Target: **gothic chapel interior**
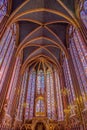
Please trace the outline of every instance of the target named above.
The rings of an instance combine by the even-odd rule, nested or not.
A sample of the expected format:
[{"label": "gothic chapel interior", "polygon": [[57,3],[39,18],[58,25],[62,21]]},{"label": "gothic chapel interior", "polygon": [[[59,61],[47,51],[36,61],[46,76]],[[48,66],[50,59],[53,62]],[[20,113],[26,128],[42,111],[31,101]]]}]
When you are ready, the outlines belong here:
[{"label": "gothic chapel interior", "polygon": [[87,0],[0,0],[0,130],[87,130]]}]

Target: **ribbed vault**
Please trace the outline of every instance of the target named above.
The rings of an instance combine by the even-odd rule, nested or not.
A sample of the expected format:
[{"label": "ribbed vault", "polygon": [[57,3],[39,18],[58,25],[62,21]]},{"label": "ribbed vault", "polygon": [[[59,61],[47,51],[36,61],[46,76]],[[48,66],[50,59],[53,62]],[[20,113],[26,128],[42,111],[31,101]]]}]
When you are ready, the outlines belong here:
[{"label": "ribbed vault", "polygon": [[[9,24],[9,25],[16,22],[19,24],[19,41],[17,49],[16,56],[23,52],[23,62],[22,69],[26,68],[29,63],[32,65],[33,64],[35,59],[36,59],[37,61],[38,57],[43,57],[50,60],[50,62],[53,62],[56,66],[60,68],[60,56],[62,51],[66,56],[68,56],[67,47],[67,41],[66,37],[67,29],[70,24],[73,24],[73,26],[79,26],[77,20],[75,16],[74,9],[74,3],[73,1],[69,1],[69,7],[67,6],[67,2],[58,0],[49,0],[51,1],[43,0],[29,0],[23,1],[25,0],[20,0],[16,2],[13,1],[14,5],[12,8],[11,15],[8,20],[7,24]],[[70,8],[71,5],[73,5],[71,9]]]}]

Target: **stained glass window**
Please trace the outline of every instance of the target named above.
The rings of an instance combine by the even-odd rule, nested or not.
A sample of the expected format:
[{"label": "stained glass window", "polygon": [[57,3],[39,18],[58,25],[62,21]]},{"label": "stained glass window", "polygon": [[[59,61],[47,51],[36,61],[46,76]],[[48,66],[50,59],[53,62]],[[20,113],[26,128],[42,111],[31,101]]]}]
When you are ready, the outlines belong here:
[{"label": "stained glass window", "polygon": [[23,76],[21,83],[21,92],[19,102],[18,110],[17,114],[17,118],[21,120],[23,119],[23,111],[27,106],[26,102],[25,101],[26,92],[27,84],[28,74],[28,70],[27,68]]},{"label": "stained glass window", "polygon": [[9,66],[9,65],[11,61],[12,56],[15,48],[16,42],[15,38],[16,40],[16,24],[12,24],[6,31],[1,40],[0,49],[0,64],[1,68],[0,73],[0,82],[1,80],[0,87],[0,92],[2,89],[3,84],[5,80],[5,79]]},{"label": "stained glass window", "polygon": [[7,12],[7,0],[0,0],[0,24],[2,20],[3,19]]},{"label": "stained glass window", "polygon": [[32,119],[32,118],[34,115],[34,107],[35,93],[35,86],[36,76],[36,72],[34,69],[30,74],[28,81],[28,86],[27,93],[26,104],[25,115],[25,119]]},{"label": "stained glass window", "polygon": [[43,99],[38,99],[36,103],[36,116],[45,116],[45,105]]},{"label": "stained glass window", "polygon": [[[48,68],[47,70],[36,67],[29,71],[27,71],[28,75],[27,79],[27,83],[25,83],[26,79],[26,74],[25,72],[23,78],[22,83],[22,87],[20,99],[18,108],[18,112],[17,117],[20,119],[24,118],[23,117],[23,113],[25,113],[24,116],[25,120],[29,120],[33,118],[35,116],[46,116],[50,119],[57,120],[63,120],[63,110],[62,99],[60,91],[60,84],[58,78],[57,81],[53,79],[56,78],[52,69],[47,67]],[[23,109],[23,103],[25,107]],[[57,95],[54,93],[57,92]],[[55,83],[53,82],[57,82],[57,84]],[[58,114],[57,112],[58,109]],[[57,117],[58,115],[58,119]],[[27,96],[24,96],[25,95]]]},{"label": "stained glass window", "polygon": [[[71,39],[70,40],[71,44],[70,42],[70,51],[73,61],[77,77],[81,92],[81,93],[84,98],[85,101],[85,92],[86,94],[87,92],[87,80],[86,82],[87,74],[87,53],[86,46],[82,37],[79,32],[75,29],[72,29],[73,34],[73,38]],[[85,102],[85,106],[87,106],[87,103]]]},{"label": "stained glass window", "polygon": [[63,106],[63,104],[61,94],[61,87],[58,73],[57,73],[55,69],[55,81],[56,89],[57,103],[57,116],[59,121],[65,120],[64,119]]},{"label": "stained glass window", "polygon": [[37,94],[44,94],[44,86],[45,88],[44,84],[45,86],[44,81],[44,74],[43,70],[39,70],[37,74]]},{"label": "stained glass window", "polygon": [[80,11],[81,18],[86,28],[87,28],[87,0],[84,0],[84,2],[83,7],[81,13]]},{"label": "stained glass window", "polygon": [[22,60],[18,57],[16,60],[16,61],[13,72],[12,77],[10,83],[8,92],[7,97],[8,103],[7,108],[7,112],[10,116],[11,112],[10,114],[11,110],[13,101],[15,93],[15,91],[17,87],[17,83],[20,69],[21,61]]},{"label": "stained glass window", "polygon": [[[69,103],[72,104],[73,102],[74,99],[75,101],[75,94],[72,81],[71,75],[68,62],[66,57],[64,60],[63,66],[65,78],[66,85],[68,92],[69,99]],[[66,75],[67,75],[67,76],[66,77]]]},{"label": "stained glass window", "polygon": [[56,109],[55,104],[56,106],[55,99],[55,95],[54,97],[55,93],[54,95],[54,89],[53,76],[52,70],[47,70],[47,89],[46,87],[47,91],[47,114],[49,119],[53,119],[56,120]]}]

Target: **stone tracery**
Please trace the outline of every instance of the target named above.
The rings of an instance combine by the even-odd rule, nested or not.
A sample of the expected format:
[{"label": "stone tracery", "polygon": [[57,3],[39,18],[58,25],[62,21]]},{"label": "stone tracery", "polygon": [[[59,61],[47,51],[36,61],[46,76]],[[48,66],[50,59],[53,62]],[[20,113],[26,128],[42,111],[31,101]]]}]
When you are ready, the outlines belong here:
[{"label": "stone tracery", "polygon": [[[85,28],[87,24],[86,19],[86,5],[87,1],[85,0],[83,6],[81,12],[79,12],[81,16],[80,22],[78,22],[78,16],[75,16],[74,4],[71,8],[66,4],[66,0],[62,1],[54,0],[55,2],[51,0],[45,5],[46,0],[37,1],[33,0],[28,0],[23,3],[19,0],[20,5],[14,12],[14,8],[18,6],[16,1],[10,12],[11,14],[8,15],[9,5],[9,1],[4,0],[0,2],[0,22],[4,27],[2,32],[1,30],[0,55],[0,66],[1,70],[0,75],[1,82],[0,87],[0,118],[1,116],[0,124],[6,128],[25,129],[33,130],[38,129],[42,129],[63,130],[64,128],[84,130],[86,129],[87,122],[86,118],[87,100],[86,98],[87,94],[86,80],[87,74],[87,62],[86,58],[87,52],[85,35],[83,36],[86,32]],[[70,0],[70,6],[75,2]],[[82,6],[83,1],[80,5]]]}]

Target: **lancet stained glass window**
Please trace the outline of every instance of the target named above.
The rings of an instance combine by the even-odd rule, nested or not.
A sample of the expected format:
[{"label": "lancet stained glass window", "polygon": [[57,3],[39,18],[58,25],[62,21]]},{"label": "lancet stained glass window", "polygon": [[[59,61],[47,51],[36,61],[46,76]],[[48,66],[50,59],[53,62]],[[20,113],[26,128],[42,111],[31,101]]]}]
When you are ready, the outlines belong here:
[{"label": "lancet stained glass window", "polygon": [[0,73],[0,81],[1,79],[0,88],[0,92],[1,90],[3,85],[3,81],[4,82],[6,77],[5,77],[7,73],[9,66],[9,65],[11,61],[12,56],[16,45],[16,30],[17,32],[16,28],[16,24],[15,23],[13,24],[9,27],[8,28],[3,36],[1,40],[0,47],[0,64],[1,68]]},{"label": "lancet stained glass window", "polygon": [[43,70],[39,70],[37,76],[37,94],[44,94],[44,84],[45,86],[44,81],[44,74]]},{"label": "lancet stained glass window", "polygon": [[21,63],[21,59],[18,57],[17,57],[14,68],[11,80],[9,87],[9,88],[7,96],[8,103],[7,108],[7,112],[10,116],[11,113],[9,112],[11,112],[12,104],[14,97],[17,86],[17,83],[20,69]]},{"label": "lancet stained glass window", "polygon": [[[69,98],[69,103],[72,104],[73,104],[73,102],[75,99],[75,94],[72,81],[70,70],[67,58],[65,58],[63,64],[64,73],[65,77],[66,87],[67,85],[67,89],[68,93],[67,91],[69,97],[68,100]],[[67,75],[67,76],[66,77],[66,75]]]},{"label": "lancet stained glass window", "polygon": [[23,116],[23,111],[25,107],[26,109],[25,96],[26,92],[27,88],[26,90],[27,86],[27,82],[28,76],[28,70],[27,68],[22,78],[21,83],[21,92],[20,96],[18,109],[17,118],[21,120],[22,120]]},{"label": "lancet stained glass window", "polygon": [[47,112],[48,116],[50,119],[54,119],[55,121],[56,117],[56,111],[55,104],[56,106],[55,102],[54,89],[53,85],[54,87],[53,79],[53,75],[52,70],[47,70]]},{"label": "lancet stained glass window", "polygon": [[[59,120],[63,120],[63,110],[62,99],[60,91],[60,85],[59,80],[54,79],[56,78],[54,74],[54,69],[50,68],[44,63],[45,68],[44,70],[43,66],[34,68],[31,70],[27,69],[26,73],[24,73],[22,83],[21,95],[20,98],[18,110],[18,118],[21,119],[23,118],[23,113],[25,113],[24,116],[25,120],[27,120],[31,119],[36,116],[36,117],[41,116],[39,117],[44,116],[50,118],[48,119]],[[56,90],[57,94],[55,96],[55,92]],[[26,76],[27,73],[27,78]],[[24,103],[24,107],[23,105]],[[25,95],[27,96],[24,96]],[[60,104],[62,105],[59,105]]]},{"label": "lancet stained glass window", "polygon": [[56,100],[57,106],[57,116],[58,114],[57,118],[59,121],[64,120],[63,106],[62,100],[61,89],[61,83],[60,82],[58,73],[57,73],[55,69],[55,80],[56,90],[57,102]]},{"label": "lancet stained glass window", "polygon": [[34,69],[30,74],[28,81],[28,87],[27,91],[26,104],[25,115],[25,119],[31,119],[34,115],[34,107],[35,93],[35,86],[36,76],[36,72]]},{"label": "lancet stained glass window", "polygon": [[71,39],[70,40],[71,44],[70,42],[70,51],[73,61],[77,77],[81,92],[81,93],[83,97],[85,106],[87,106],[87,102],[86,104],[85,100],[86,102],[85,97],[85,93],[87,93],[87,83],[86,79],[87,75],[87,53],[86,46],[84,42],[84,41],[80,35],[80,34],[76,29],[75,31],[73,27],[72,30],[73,34],[73,38]]}]

